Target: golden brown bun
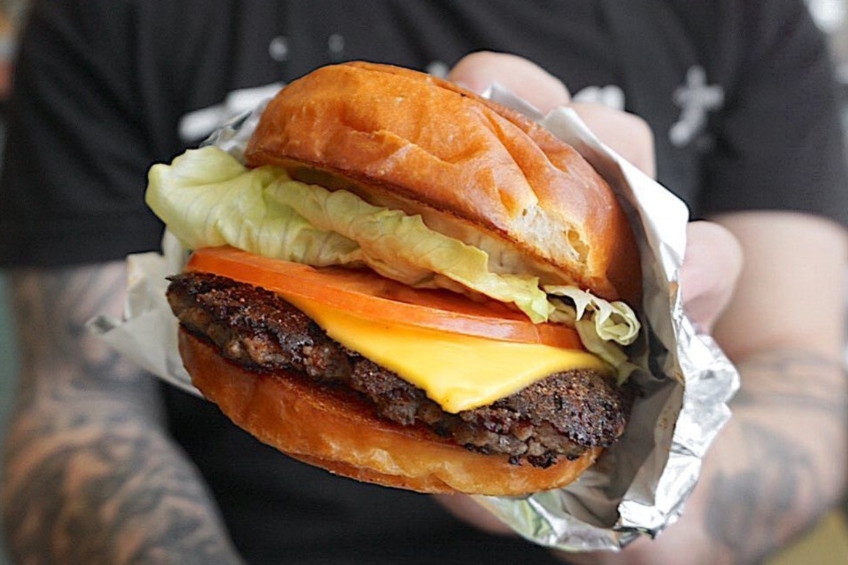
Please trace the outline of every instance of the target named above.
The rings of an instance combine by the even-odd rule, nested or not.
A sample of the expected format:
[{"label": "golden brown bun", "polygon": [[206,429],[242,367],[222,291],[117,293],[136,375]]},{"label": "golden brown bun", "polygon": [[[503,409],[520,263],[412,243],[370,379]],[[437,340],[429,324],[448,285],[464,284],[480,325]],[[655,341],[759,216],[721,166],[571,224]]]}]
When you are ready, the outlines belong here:
[{"label": "golden brown bun", "polygon": [[180,354],[194,384],[206,398],[215,403],[236,424],[262,441],[295,458],[338,474],[371,483],[431,493],[456,493],[499,495],[518,495],[560,487],[570,483],[592,464],[600,453],[600,449],[591,450],[575,461],[564,461],[547,469],[509,464],[505,456],[482,455],[448,442],[424,428],[406,427],[377,418],[370,407],[353,393],[314,386],[292,374],[252,372],[226,360],[208,343],[181,329],[179,336]]},{"label": "golden brown bun", "polygon": [[521,115],[459,88],[455,84],[412,70],[366,63],[351,63],[320,68],[287,86],[270,102],[245,152],[249,167],[274,164],[286,167],[295,177],[353,191],[374,204],[390,206],[421,214],[431,228],[479,246],[506,264],[503,269],[538,274],[544,283],[567,283],[590,289],[607,300],[624,299],[637,308],[642,287],[638,251],[625,215],[608,185],[573,148]]}]

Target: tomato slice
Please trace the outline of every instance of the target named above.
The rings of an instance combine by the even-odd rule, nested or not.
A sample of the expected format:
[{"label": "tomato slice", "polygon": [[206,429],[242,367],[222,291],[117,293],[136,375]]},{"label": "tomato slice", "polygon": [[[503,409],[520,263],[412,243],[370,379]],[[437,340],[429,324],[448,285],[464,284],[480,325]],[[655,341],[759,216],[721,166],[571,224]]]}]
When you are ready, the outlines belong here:
[{"label": "tomato slice", "polygon": [[550,323],[534,324],[522,313],[493,300],[477,302],[465,296],[445,290],[417,289],[383,277],[370,270],[335,267],[317,268],[302,264],[267,258],[228,246],[200,248],[189,259],[187,270],[213,273],[269,290],[285,298],[306,300],[342,310],[359,318],[380,322],[439,330],[447,332],[507,341],[544,344],[567,349],[584,349],[576,331],[563,325]]}]

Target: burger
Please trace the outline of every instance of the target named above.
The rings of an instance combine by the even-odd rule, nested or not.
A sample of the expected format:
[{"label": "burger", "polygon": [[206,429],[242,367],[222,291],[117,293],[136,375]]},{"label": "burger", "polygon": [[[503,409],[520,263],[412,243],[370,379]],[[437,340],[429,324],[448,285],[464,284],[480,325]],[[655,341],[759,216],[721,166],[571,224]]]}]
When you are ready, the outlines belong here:
[{"label": "burger", "polygon": [[424,492],[518,495],[561,487],[577,479],[624,432],[634,395],[628,353],[638,338],[641,279],[638,250],[624,211],[605,180],[571,147],[526,117],[441,79],[404,68],[360,62],[321,67],[284,87],[265,107],[243,153],[208,145],[151,168],[145,200],[191,253],[184,271],[169,278],[168,301],[179,322],[179,352],[195,387],[237,425],[291,457],[361,481]]}]

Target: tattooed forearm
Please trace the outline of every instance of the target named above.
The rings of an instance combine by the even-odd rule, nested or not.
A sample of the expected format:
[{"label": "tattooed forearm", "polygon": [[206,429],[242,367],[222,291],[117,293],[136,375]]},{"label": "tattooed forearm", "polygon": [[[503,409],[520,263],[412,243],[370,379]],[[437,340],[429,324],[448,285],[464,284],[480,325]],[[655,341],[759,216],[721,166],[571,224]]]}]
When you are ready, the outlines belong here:
[{"label": "tattooed forearm", "polygon": [[19,334],[21,365],[19,393],[5,448],[3,499],[5,533],[14,560],[26,564],[55,563],[117,564],[130,563],[238,563],[215,510],[194,468],[186,462],[162,431],[158,399],[153,381],[85,332],[85,322],[96,314],[121,312],[125,277],[121,264],[104,267],[13,274],[11,287]]},{"label": "tattooed forearm", "polygon": [[845,473],[848,400],[845,370],[840,363],[809,352],[783,351],[751,358],[740,365],[744,386],[733,402],[734,417],[724,431],[710,465],[705,469],[700,496],[703,504],[704,526],[718,551],[728,551],[728,561],[739,563],[756,562],[800,532],[813,525],[823,512],[838,499]]}]

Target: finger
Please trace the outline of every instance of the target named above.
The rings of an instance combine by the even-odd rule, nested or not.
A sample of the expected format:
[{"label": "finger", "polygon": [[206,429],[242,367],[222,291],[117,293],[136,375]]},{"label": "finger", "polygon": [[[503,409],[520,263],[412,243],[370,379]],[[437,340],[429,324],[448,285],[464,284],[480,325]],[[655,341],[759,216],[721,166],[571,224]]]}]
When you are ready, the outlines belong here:
[{"label": "finger", "polygon": [[514,531],[475,501],[472,497],[458,494],[451,494],[447,495],[434,495],[434,498],[453,514],[459,518],[483,531],[495,534],[504,535],[513,535]]},{"label": "finger", "polygon": [[461,59],[449,73],[447,78],[477,93],[481,93],[495,83],[499,84],[531,104],[544,113],[570,102],[570,94],[562,82],[541,67],[524,58],[515,55],[485,51],[470,54]]},{"label": "finger", "polygon": [[602,142],[622,157],[654,179],[656,171],[653,134],[647,123],[636,115],[618,110],[599,104],[574,102],[570,105],[586,125],[598,138]]},{"label": "finger", "polygon": [[515,55],[485,51],[470,54],[461,59],[449,73],[447,78],[481,94],[495,82],[531,104],[544,113],[561,106],[568,105],[574,108],[580,117],[602,142],[650,176],[654,177],[655,169],[653,135],[647,123],[634,115],[598,104],[572,103],[568,89],[560,80],[535,63]]},{"label": "finger", "polygon": [[736,283],[742,269],[743,257],[741,246],[735,237],[725,228],[713,222],[700,221],[690,223],[687,228],[687,245],[680,276],[680,284],[684,309],[691,319],[709,332],[732,298]]}]

